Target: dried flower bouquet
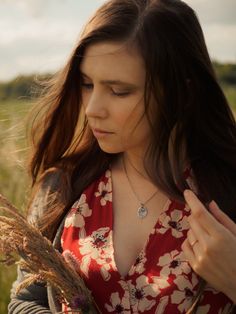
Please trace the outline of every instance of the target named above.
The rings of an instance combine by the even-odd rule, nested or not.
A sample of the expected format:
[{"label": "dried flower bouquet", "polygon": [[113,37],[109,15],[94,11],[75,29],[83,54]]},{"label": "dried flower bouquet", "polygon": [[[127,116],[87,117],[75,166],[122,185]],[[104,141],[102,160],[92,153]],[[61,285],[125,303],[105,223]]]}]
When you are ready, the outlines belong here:
[{"label": "dried flower bouquet", "polygon": [[13,264],[16,261],[13,255],[15,253],[21,257],[21,261],[17,262],[28,273],[25,279],[17,288],[16,294],[22,289],[29,286],[36,281],[42,281],[47,282],[53,286],[61,302],[65,304],[71,309],[70,313],[87,313],[92,314],[101,313],[98,307],[92,297],[90,292],[86,286],[79,270],[74,268],[72,263],[69,259],[65,260],[63,256],[55,249],[50,241],[40,233],[40,231],[28,222],[10,202],[0,194],[0,209],[6,213],[6,215],[0,215],[0,254],[4,255],[3,263],[9,265]]}]

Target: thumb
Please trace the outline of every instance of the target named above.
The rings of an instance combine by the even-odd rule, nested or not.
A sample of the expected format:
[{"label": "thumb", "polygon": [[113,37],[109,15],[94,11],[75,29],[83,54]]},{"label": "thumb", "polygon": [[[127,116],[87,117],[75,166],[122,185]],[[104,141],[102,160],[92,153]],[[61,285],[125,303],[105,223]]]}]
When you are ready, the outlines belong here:
[{"label": "thumb", "polygon": [[236,236],[236,224],[222,211],[214,200],[212,200],[209,204],[209,209],[212,214],[217,220],[219,222]]}]

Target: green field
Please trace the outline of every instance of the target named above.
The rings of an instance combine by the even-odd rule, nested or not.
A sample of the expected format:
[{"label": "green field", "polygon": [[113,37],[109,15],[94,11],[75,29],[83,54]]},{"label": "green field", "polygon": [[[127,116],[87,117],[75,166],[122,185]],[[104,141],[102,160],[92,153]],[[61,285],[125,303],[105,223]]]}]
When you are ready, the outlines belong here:
[{"label": "green field", "polygon": [[[25,125],[24,118],[31,107],[30,102],[16,101],[6,101],[0,103],[0,184],[0,192],[7,197],[23,212],[27,202],[27,198],[29,194],[29,180],[26,174],[25,159],[27,152],[27,145],[25,137]],[[8,267],[0,266],[0,314],[7,314],[7,305],[9,301],[9,292],[12,282],[16,275],[15,270],[15,266]],[[236,114],[236,87],[224,87],[225,93],[233,110]]]},{"label": "green field", "polygon": [[[18,101],[0,102],[0,183],[0,192],[4,195],[15,205],[16,205],[22,212],[26,204],[29,190],[28,185],[29,181],[26,174],[26,169],[24,163],[25,156],[27,152],[26,148],[25,129],[24,118],[30,107],[30,103]],[[6,267],[0,264],[0,314],[7,314],[7,305],[9,301],[9,292],[12,282],[16,276],[16,266]]]},{"label": "green field", "polygon": [[233,109],[234,113],[236,113],[236,86],[225,86],[224,88],[224,92],[232,109]]}]

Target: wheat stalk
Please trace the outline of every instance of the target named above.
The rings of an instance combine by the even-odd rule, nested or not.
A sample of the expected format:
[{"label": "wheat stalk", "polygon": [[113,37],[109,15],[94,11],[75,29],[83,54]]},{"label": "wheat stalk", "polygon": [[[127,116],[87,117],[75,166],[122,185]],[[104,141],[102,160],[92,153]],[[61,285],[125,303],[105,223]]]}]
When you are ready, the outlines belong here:
[{"label": "wheat stalk", "polygon": [[23,259],[18,263],[20,267],[28,272],[23,282],[17,288],[16,293],[19,293],[20,290],[30,285],[36,281],[45,281],[51,284],[55,289],[60,301],[68,305],[73,313],[89,313],[93,314],[97,313],[101,313],[90,292],[84,283],[83,276],[78,266],[75,270],[73,263],[70,259],[66,259],[55,249],[50,241],[45,237],[41,233],[37,228],[30,224],[8,200],[0,194],[0,210],[4,211],[7,215],[0,215],[0,251],[4,256],[3,263],[9,265],[13,264],[16,261],[13,255],[15,253]]}]

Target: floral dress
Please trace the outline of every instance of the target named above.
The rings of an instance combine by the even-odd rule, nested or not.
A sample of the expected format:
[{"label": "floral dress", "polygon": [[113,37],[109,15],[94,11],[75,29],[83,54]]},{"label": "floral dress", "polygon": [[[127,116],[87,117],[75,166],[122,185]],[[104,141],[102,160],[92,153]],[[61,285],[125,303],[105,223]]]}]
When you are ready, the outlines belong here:
[{"label": "floral dress", "polygon": [[[150,233],[145,245],[137,257],[126,276],[120,276],[114,258],[113,234],[112,181],[111,171],[109,168],[101,177],[85,189],[81,196],[72,207],[66,218],[61,240],[64,257],[74,261],[75,267],[79,264],[87,286],[103,314],[114,313],[176,314],[181,313],[186,313],[192,303],[192,299],[198,289],[199,278],[193,271],[185,258],[180,246],[185,239],[189,228],[187,217],[191,212],[186,204],[169,199],[162,213],[159,217]],[[226,314],[233,303],[223,293],[216,291],[211,287],[207,286],[200,302],[197,314]],[[67,313],[68,309],[64,304],[61,309]]]}]

